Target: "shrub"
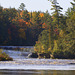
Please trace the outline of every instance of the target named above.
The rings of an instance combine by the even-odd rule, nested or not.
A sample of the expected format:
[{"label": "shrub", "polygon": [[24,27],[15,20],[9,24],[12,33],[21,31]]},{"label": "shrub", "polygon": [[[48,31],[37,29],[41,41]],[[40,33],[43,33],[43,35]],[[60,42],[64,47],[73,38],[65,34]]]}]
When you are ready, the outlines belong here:
[{"label": "shrub", "polygon": [[4,52],[3,53],[1,49],[0,51],[0,61],[12,61],[13,59],[8,55]]}]

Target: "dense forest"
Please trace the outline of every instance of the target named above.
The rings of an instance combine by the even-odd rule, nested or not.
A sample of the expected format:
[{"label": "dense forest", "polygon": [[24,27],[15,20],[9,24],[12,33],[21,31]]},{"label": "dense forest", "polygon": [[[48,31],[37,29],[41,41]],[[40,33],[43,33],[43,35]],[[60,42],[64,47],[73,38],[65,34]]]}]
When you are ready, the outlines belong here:
[{"label": "dense forest", "polygon": [[52,3],[52,7],[54,8],[50,9],[55,11],[50,15],[48,12],[49,11],[43,12],[40,11],[36,12],[37,11],[31,12],[27,12],[29,11],[25,8],[25,4],[23,3],[22,2],[19,8],[20,9],[10,8],[2,8],[4,7],[0,6],[0,44],[1,46],[6,45],[11,46],[9,45],[18,46],[31,46],[35,45],[35,52],[40,53],[50,53],[53,57],[57,58],[61,57],[62,58],[75,58],[75,33],[74,35],[75,29],[75,0],[72,1],[74,2],[71,2],[72,6],[73,7],[68,8],[65,13],[65,15],[61,14],[61,12],[63,9],[62,7],[57,4],[59,3],[53,2]]},{"label": "dense forest", "polygon": [[29,46],[35,45],[35,41],[37,41],[38,37],[38,36],[44,28],[42,27],[44,22],[44,20],[42,19],[46,18],[45,15],[50,16],[48,13],[44,13],[37,11],[39,12],[34,11],[36,12],[28,12],[25,8],[24,2],[23,4],[22,2],[18,10],[14,8],[2,8],[4,7],[0,6],[0,45],[9,45],[7,46],[11,45],[15,46],[16,45],[22,45],[26,46],[27,44],[27,46],[31,45]]},{"label": "dense forest", "polygon": [[57,2],[52,2],[52,7],[54,8],[50,9],[55,11],[51,14],[53,15],[49,15],[46,13],[43,18],[45,20],[41,20],[44,22],[43,23],[42,27],[44,27],[44,29],[40,34],[38,38],[38,41],[36,41],[35,48],[35,52],[40,53],[43,55],[43,54],[47,53],[47,57],[49,53],[50,55],[50,57],[55,58],[75,58],[75,0],[72,1],[74,2],[71,2],[72,6],[71,8],[67,8],[69,9],[67,10],[65,15],[61,14],[61,12],[63,8],[60,6],[59,6]]}]

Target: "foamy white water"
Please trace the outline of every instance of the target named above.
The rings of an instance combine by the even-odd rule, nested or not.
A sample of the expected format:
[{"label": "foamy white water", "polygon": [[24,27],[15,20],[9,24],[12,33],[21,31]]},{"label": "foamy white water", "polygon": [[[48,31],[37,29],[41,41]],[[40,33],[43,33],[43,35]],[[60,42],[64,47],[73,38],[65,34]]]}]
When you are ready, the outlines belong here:
[{"label": "foamy white water", "polygon": [[[9,56],[13,57],[14,61],[0,61],[0,69],[17,69],[30,70],[75,70],[75,60],[71,60],[63,59],[64,60],[60,59],[30,59],[25,57],[27,56],[23,56],[21,53],[23,52],[17,51],[13,51],[9,50],[5,52],[7,52],[8,55],[9,53]],[[27,52],[24,54],[29,54]]]},{"label": "foamy white water", "polygon": [[[75,65],[70,65],[69,62],[70,61],[70,63],[74,62],[75,60],[55,60],[51,59],[52,60],[48,59],[21,59],[23,60],[19,59],[17,59],[13,61],[0,61],[0,69],[18,69],[31,70],[75,70]],[[65,62],[64,63],[64,61],[65,61]]]}]

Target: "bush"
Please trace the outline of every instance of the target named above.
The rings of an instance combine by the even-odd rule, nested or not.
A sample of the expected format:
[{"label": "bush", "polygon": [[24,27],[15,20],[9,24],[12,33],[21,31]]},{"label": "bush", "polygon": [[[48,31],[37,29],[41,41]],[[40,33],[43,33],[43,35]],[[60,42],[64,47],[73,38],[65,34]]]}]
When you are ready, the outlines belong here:
[{"label": "bush", "polygon": [[63,51],[59,50],[57,50],[52,53],[52,54],[54,58],[63,59],[64,58],[63,54],[64,55]]},{"label": "bush", "polygon": [[8,56],[4,51],[3,53],[1,49],[0,52],[0,61],[10,61],[14,60],[10,57],[9,58],[9,54]]}]

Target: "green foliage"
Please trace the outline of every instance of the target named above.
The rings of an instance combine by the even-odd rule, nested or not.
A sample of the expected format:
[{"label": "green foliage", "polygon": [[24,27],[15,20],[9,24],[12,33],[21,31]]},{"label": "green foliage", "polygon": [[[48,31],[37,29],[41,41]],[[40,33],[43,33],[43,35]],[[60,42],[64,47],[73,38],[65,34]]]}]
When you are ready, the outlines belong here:
[{"label": "green foliage", "polygon": [[10,57],[4,52],[0,49],[0,61],[11,61],[14,60]]},{"label": "green foliage", "polygon": [[27,10],[23,11],[23,13],[22,18],[27,22],[31,21],[30,20],[30,16],[28,11]]},{"label": "green foliage", "polygon": [[[46,24],[47,21],[47,24],[47,25],[46,29],[42,32],[40,34],[37,42],[36,43],[35,47],[35,51],[39,53],[39,49],[41,54],[43,51],[43,53],[47,53],[49,52],[52,58],[66,59],[70,58],[68,59],[75,59],[75,45],[74,47],[75,43],[75,11],[73,10],[75,10],[74,6],[75,8],[75,4],[71,2],[72,6],[72,8],[69,8],[67,12],[67,16],[63,16],[57,12],[61,12],[60,11],[62,8],[61,7],[57,5],[56,0],[52,0],[52,5],[53,3],[52,7],[53,6],[52,10],[56,10],[53,12],[52,18],[50,19],[46,18],[48,20],[46,21],[46,22],[43,20],[45,23],[42,25],[45,25]],[[47,28],[48,34],[46,31]],[[52,21],[48,21],[49,20],[50,20]],[[74,1],[75,3],[75,0]]]},{"label": "green foliage", "polygon": [[72,1],[74,2],[70,2],[72,6],[73,7],[68,8],[66,13],[65,14],[69,17],[73,15],[74,12],[75,14],[75,0]]},{"label": "green foliage", "polygon": [[59,50],[55,50],[55,52],[54,50],[52,54],[54,58],[56,58],[63,59],[64,57],[63,58],[64,54],[63,56],[63,51]]},{"label": "green foliage", "polygon": [[43,52],[47,52],[47,51],[49,47],[49,36],[48,38],[49,34],[48,30],[43,30],[40,34],[38,40],[40,41],[37,41],[35,47],[35,51],[39,52],[39,53]]},{"label": "green foliage", "polygon": [[72,6],[72,7],[67,9],[66,15],[64,15],[64,16],[60,13],[62,9],[63,8],[58,5],[57,0],[47,0],[52,2],[52,9],[50,9],[54,11],[51,16],[48,12],[47,10],[45,13],[40,11],[36,12],[37,11],[33,12],[29,12],[26,10],[25,9],[25,4],[23,3],[21,3],[20,8],[20,10],[18,10],[14,8],[2,8],[4,7],[0,6],[0,45],[26,45],[24,46],[29,45],[35,45],[35,52],[40,53],[51,53],[48,55],[51,55],[55,57],[56,58],[75,58],[75,46],[74,48],[75,42],[75,4],[75,0],[72,1],[74,2],[71,2]]},{"label": "green foliage", "polygon": [[[29,12],[26,10],[16,10],[15,8],[11,8],[7,9],[9,8],[2,8],[4,7],[0,6],[0,16],[1,14],[0,19],[0,45],[34,45],[36,40],[38,39],[38,35],[40,34],[43,29],[42,26],[42,21],[40,20],[42,20],[39,15],[40,15],[41,12],[36,12],[32,12],[33,15],[32,16],[31,18],[29,13],[31,12]],[[37,14],[34,15],[34,13],[35,13]]]}]

